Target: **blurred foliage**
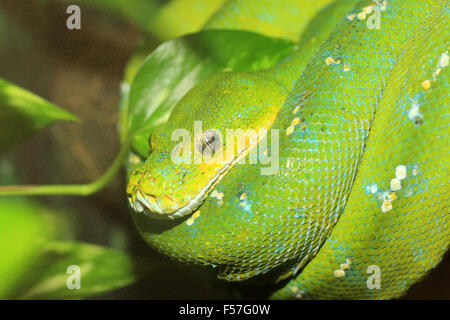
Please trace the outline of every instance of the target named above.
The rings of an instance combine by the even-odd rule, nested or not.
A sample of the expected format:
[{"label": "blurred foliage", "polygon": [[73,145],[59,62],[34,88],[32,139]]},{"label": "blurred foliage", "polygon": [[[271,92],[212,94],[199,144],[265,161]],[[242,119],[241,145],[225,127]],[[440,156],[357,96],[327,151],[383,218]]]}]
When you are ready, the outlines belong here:
[{"label": "blurred foliage", "polygon": [[2,276],[2,281],[0,281],[0,298],[6,298],[10,297],[14,289],[26,274],[39,257],[39,252],[42,241],[52,235],[52,227],[48,223],[47,215],[49,211],[43,208],[36,203],[22,199],[0,199],[0,255],[1,259],[0,268],[0,273]]},{"label": "blurred foliage", "polygon": [[[70,226],[63,212],[57,212],[44,207],[33,201],[17,199],[0,199],[0,256],[2,260],[0,267],[0,273],[2,277],[0,284],[0,299],[10,298],[29,299],[53,299],[60,298],[77,299],[107,292],[134,283],[142,273],[140,269],[147,272],[151,270],[147,261],[143,260],[136,262],[133,257],[123,252],[104,247],[71,241],[61,242],[56,242],[52,239],[69,239],[71,235]],[[70,274],[66,269],[72,265],[80,266],[81,274],[81,288],[77,290],[68,290],[66,284]]]},{"label": "blurred foliage", "polygon": [[[121,251],[90,244],[77,242],[49,242],[41,246],[39,263],[34,266],[37,270],[44,270],[32,277],[28,288],[22,291],[18,298],[25,299],[77,299],[84,298],[108,292],[131,284],[137,281],[142,273],[140,270],[148,272],[152,269],[148,265],[148,261],[142,260],[138,262],[129,255]],[[80,288],[68,290],[67,286],[67,282],[71,282],[69,266],[75,266],[79,267],[80,273]]]},{"label": "blurred foliage", "polygon": [[[218,28],[232,30],[242,30],[255,32],[266,36],[285,39],[297,42],[307,24],[308,19],[299,19],[298,0],[285,0],[281,1],[265,0],[250,1],[246,0],[228,0],[221,8],[204,26],[205,29]],[[302,7],[303,15],[308,16],[324,7],[335,0],[313,0]]]},{"label": "blurred foliage", "polygon": [[225,0],[173,0],[168,2],[162,7],[161,7],[154,19],[150,20],[149,26],[152,33],[162,40],[166,40],[171,39],[200,30],[209,19],[223,4]]},{"label": "blurred foliage", "polygon": [[63,120],[70,121],[79,121],[76,117],[68,112],[58,107],[36,95],[10,83],[0,78],[0,154],[6,152],[13,146],[31,136],[37,131],[57,121]]}]

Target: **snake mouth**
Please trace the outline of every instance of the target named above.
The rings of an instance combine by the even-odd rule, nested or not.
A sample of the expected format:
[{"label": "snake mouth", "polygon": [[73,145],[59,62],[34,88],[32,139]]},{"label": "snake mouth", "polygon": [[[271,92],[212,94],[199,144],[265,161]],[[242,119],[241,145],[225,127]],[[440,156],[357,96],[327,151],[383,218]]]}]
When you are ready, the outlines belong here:
[{"label": "snake mouth", "polygon": [[132,192],[130,192],[128,198],[131,206],[136,212],[145,214],[152,218],[170,220],[181,218],[193,213],[201,207],[208,197],[214,188],[236,163],[243,159],[257,144],[261,137],[265,135],[265,131],[264,133],[258,135],[253,139],[251,139],[249,145],[238,152],[234,158],[224,164],[200,191],[192,198],[185,205],[181,206],[168,195],[158,196],[143,192],[140,183],[135,185]]},{"label": "snake mouth", "polygon": [[159,199],[155,197],[149,197],[155,200],[148,201],[149,198],[142,194],[142,192],[138,191],[135,201],[135,206],[144,206],[145,214],[149,210],[151,216],[161,219],[168,219],[172,220],[186,216],[198,210],[205,201],[214,187],[222,178],[228,171],[231,167],[231,163],[221,168],[216,174],[202,190],[192,199],[184,206],[175,208],[172,210],[164,209],[164,207]]}]

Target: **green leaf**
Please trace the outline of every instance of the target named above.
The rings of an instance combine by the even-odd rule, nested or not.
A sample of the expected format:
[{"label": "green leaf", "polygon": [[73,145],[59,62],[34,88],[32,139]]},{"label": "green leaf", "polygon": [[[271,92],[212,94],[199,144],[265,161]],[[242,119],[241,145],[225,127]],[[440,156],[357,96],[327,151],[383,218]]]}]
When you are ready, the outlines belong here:
[{"label": "green leaf", "polygon": [[68,224],[61,212],[56,213],[49,209],[41,206],[34,202],[21,198],[2,198],[0,201],[0,273],[1,277],[0,286],[0,299],[9,298],[21,285],[23,280],[29,273],[31,268],[39,258],[39,252],[42,241],[64,234],[64,236],[70,235]]},{"label": "green leaf", "polygon": [[27,203],[22,203],[18,201],[11,201],[0,198],[0,255],[1,259],[0,268],[1,281],[0,282],[0,298],[4,299],[8,297],[21,277],[25,275],[28,269],[37,257],[36,250],[37,246],[36,239],[46,235],[46,230],[45,225],[40,216],[35,214],[35,209]]},{"label": "green leaf", "polygon": [[76,117],[70,113],[60,108],[40,97],[30,92],[12,84],[7,81],[0,78],[0,154],[5,152],[17,143],[21,142],[31,136],[37,131],[59,120],[74,121],[79,121]]},{"label": "green leaf", "polygon": [[146,37],[135,51],[128,61],[125,68],[120,90],[119,113],[119,117],[118,128],[120,136],[120,141],[123,143],[127,138],[127,134],[128,106],[130,90],[131,84],[134,78],[140,67],[150,53],[154,51],[158,47],[159,43],[155,42],[153,39]]},{"label": "green leaf", "polygon": [[254,71],[270,67],[284,58],[292,51],[294,44],[288,41],[271,38],[257,34],[244,31],[226,30],[207,30],[165,42],[149,55],[135,76],[130,89],[128,109],[124,114],[128,114],[128,135],[137,134],[133,142],[134,149],[141,155],[145,157],[148,153],[148,137],[152,129],[157,125],[167,121],[172,109],[185,94],[200,81],[219,71]]},{"label": "green leaf", "polygon": [[[17,298],[24,299],[79,299],[101,294],[132,284],[138,280],[138,275],[142,273],[139,268],[144,268],[147,272],[151,270],[145,262],[141,261],[139,263],[135,262],[134,258],[125,253],[120,251],[86,243],[68,242],[49,242],[43,247],[39,265],[34,266],[33,271],[38,273],[37,277],[33,279],[31,286],[22,294]],[[70,289],[70,285],[76,283],[73,277],[77,274],[68,267],[73,266],[79,267],[80,283],[79,289],[76,288]]]}]

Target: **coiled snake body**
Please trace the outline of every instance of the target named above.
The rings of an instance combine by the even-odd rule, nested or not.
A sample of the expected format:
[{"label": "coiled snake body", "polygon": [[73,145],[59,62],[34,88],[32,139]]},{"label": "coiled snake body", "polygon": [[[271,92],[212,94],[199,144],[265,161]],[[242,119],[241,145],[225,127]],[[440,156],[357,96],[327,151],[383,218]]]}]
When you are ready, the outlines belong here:
[{"label": "coiled snake body", "polygon": [[[221,72],[203,81],[190,91],[175,107],[168,122],[154,130],[151,137],[152,152],[146,162],[132,172],[127,194],[135,211],[133,215],[138,228],[145,240],[160,251],[178,260],[216,268],[219,277],[231,281],[244,280],[259,277],[265,281],[286,281],[286,286],[273,293],[272,298],[393,298],[401,295],[440,261],[450,242],[450,223],[448,203],[448,1],[416,1],[396,0],[375,2],[342,0],[335,2],[314,14],[326,1],[318,1],[315,10],[295,11],[300,22],[313,16],[294,52],[288,58],[272,68],[252,73]],[[244,161],[265,141],[263,136],[254,136],[228,163],[173,163],[173,150],[190,149],[193,154],[204,152],[217,137],[206,128],[222,132],[231,129],[266,129],[268,150],[259,154],[278,155],[278,166],[274,174],[261,174],[267,164]],[[195,121],[201,121],[204,135],[184,145],[172,140],[172,133],[181,127],[194,136]],[[210,22],[209,27],[218,27],[239,1],[230,1]],[[367,21],[374,14],[380,14],[380,28],[369,28]],[[292,1],[292,5],[301,8],[307,1]],[[224,141],[223,150],[234,142]],[[278,152],[270,147],[277,142]],[[378,279],[371,281],[370,276],[376,274]],[[278,137],[269,133],[277,131]]]}]

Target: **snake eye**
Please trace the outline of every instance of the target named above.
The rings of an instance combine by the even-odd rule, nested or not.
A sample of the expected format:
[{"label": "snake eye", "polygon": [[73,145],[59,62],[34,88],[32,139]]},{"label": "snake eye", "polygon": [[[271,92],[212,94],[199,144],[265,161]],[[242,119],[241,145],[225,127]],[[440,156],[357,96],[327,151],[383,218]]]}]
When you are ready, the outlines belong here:
[{"label": "snake eye", "polygon": [[199,152],[205,156],[214,156],[215,152],[220,148],[221,141],[220,140],[220,136],[218,132],[210,129],[203,132],[196,140],[196,147]]}]

